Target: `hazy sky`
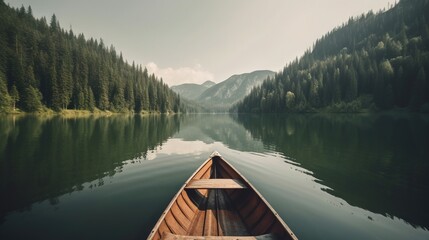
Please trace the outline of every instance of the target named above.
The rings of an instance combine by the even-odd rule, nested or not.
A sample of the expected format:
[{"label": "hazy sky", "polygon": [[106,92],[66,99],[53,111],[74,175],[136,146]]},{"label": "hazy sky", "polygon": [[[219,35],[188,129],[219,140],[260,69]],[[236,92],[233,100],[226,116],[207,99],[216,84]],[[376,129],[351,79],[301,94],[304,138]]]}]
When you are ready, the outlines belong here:
[{"label": "hazy sky", "polygon": [[220,82],[232,75],[262,69],[278,71],[296,57],[300,57],[317,39],[327,32],[347,21],[350,16],[356,16],[371,10],[377,11],[388,6],[389,0],[155,0],[151,1],[141,0],[75,0],[71,1],[59,0],[4,0],[12,6],[17,7],[31,5],[35,17],[46,16],[48,23],[53,13],[55,13],[62,27],[68,30],[72,28],[75,34],[84,33],[86,38],[102,38],[106,45],[114,45],[117,51],[122,52],[125,59],[147,66],[148,70],[163,78],[170,86],[186,82],[202,83],[207,80]]}]

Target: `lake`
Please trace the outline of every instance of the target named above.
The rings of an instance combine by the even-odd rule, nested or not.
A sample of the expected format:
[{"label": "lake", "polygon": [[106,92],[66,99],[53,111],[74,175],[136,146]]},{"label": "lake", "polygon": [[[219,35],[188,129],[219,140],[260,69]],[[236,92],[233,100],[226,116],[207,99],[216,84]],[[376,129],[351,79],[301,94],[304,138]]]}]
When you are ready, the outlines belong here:
[{"label": "lake", "polygon": [[335,114],[257,115],[202,115],[187,115],[119,116],[76,118],[21,116],[0,116],[0,239],[145,239],[167,205],[186,179],[216,150],[248,179],[271,204],[300,239],[429,239],[429,117],[425,115],[390,114],[362,115]]}]

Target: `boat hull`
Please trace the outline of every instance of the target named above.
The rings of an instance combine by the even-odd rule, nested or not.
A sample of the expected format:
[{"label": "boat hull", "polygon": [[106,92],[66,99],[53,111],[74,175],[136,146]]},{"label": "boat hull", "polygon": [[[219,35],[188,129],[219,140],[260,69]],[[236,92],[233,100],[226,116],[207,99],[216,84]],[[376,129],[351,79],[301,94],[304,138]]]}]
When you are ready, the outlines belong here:
[{"label": "boat hull", "polygon": [[203,163],[185,183],[171,201],[151,232],[148,239],[266,239],[298,239],[270,205],[254,187],[232,166],[219,155],[215,154]]}]

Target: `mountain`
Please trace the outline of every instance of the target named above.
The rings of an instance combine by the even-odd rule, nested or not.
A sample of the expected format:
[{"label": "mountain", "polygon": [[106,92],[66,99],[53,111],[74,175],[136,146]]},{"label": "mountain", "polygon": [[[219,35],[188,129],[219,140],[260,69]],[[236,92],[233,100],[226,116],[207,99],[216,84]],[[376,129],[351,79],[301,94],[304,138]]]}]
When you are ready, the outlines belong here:
[{"label": "mountain", "polygon": [[200,94],[200,96],[196,99],[199,103],[212,111],[226,111],[234,104],[245,97],[254,87],[260,85],[263,81],[269,77],[273,78],[275,74],[273,71],[265,70],[254,71],[254,72],[230,76],[228,79],[209,88]]},{"label": "mountain", "polygon": [[265,81],[260,87],[256,88],[238,104],[233,107],[230,111],[247,112],[288,112],[307,111],[356,112],[371,110],[385,110],[393,108],[407,108],[413,111],[429,112],[429,0],[401,0],[395,5],[388,9],[376,13],[370,12],[357,17],[350,18],[348,22],[336,28],[317,40],[311,50],[306,51],[303,56],[289,64],[270,81]]},{"label": "mountain", "polygon": [[36,112],[47,107],[56,110],[71,108],[93,110],[97,109],[119,112],[178,112],[183,110],[179,97],[170,88],[154,75],[149,75],[147,70],[138,65],[130,64],[122,58],[122,54],[118,54],[113,46],[107,47],[102,40],[86,39],[83,34],[75,35],[71,30],[67,31],[61,28],[56,16],[52,16],[49,25],[46,18],[37,19],[33,16],[31,7],[15,9],[8,6],[1,0],[0,7],[0,112],[7,112],[14,111],[15,106],[27,112]]},{"label": "mountain", "polygon": [[211,81],[207,81],[202,84],[197,84],[187,83],[179,85],[173,86],[171,88],[174,92],[178,93],[180,96],[190,100],[194,100],[200,96],[202,92],[203,92],[214,85],[217,84]]},{"label": "mountain", "polygon": [[201,86],[205,86],[205,87],[209,88],[215,85],[216,85],[216,83],[212,81],[207,81],[202,84],[201,85]]}]

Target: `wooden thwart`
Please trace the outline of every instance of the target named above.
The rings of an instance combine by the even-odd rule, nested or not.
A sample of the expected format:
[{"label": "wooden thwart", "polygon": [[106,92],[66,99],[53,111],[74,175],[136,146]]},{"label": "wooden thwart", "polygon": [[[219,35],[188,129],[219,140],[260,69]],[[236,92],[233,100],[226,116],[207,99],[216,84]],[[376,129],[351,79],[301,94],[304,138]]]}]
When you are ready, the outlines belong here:
[{"label": "wooden thwart", "polygon": [[199,179],[195,180],[191,180],[186,186],[185,189],[245,189],[247,188],[240,180],[236,179]]},{"label": "wooden thwart", "polygon": [[164,232],[161,239],[164,240],[272,240],[277,239],[274,235],[270,234],[268,234],[257,236],[189,236],[177,235],[165,232]]}]

